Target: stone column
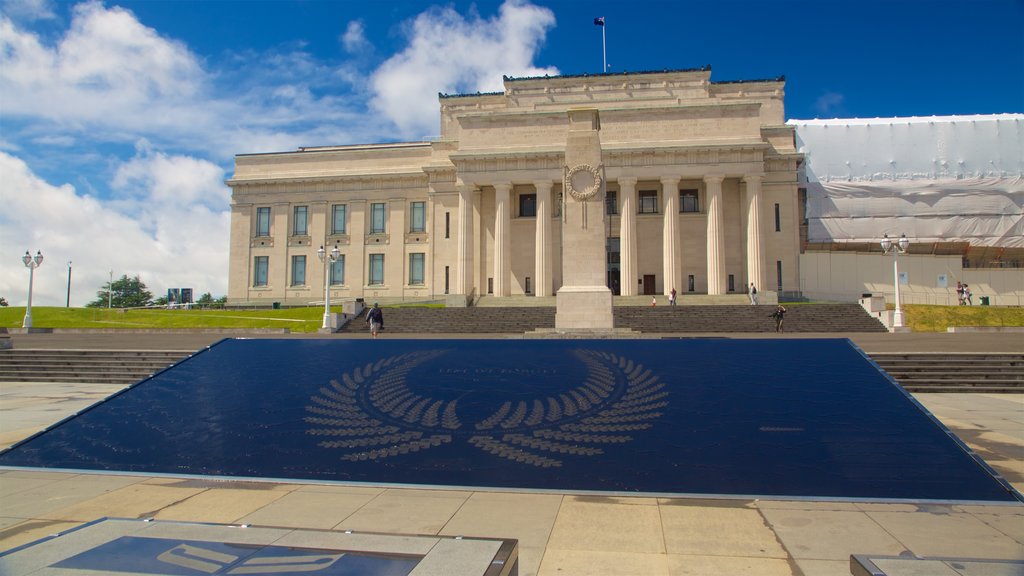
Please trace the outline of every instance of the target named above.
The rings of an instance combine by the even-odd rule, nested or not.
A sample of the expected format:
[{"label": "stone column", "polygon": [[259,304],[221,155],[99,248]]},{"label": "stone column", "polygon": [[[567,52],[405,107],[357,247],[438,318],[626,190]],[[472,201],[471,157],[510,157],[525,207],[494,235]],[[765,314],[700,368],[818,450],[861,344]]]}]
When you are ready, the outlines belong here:
[{"label": "stone column", "polygon": [[493,295],[497,297],[505,297],[510,295],[511,280],[510,275],[510,255],[511,249],[510,220],[510,193],[512,186],[510,182],[500,182],[494,184],[496,199],[495,203],[494,250],[494,256],[493,260],[494,268],[493,276],[494,280]]},{"label": "stone column", "polygon": [[680,253],[678,224],[679,216],[679,194],[678,185],[680,180],[679,176],[666,176],[661,178],[663,202],[663,294],[668,295],[674,287],[678,292],[682,292],[682,286],[679,278],[681,266],[679,261]]},{"label": "stone column", "polygon": [[747,214],[747,270],[748,284],[752,282],[759,291],[766,290],[764,273],[765,261],[765,251],[763,233],[761,223],[761,203],[762,191],[761,187],[762,175],[758,174],[754,174],[743,177],[746,184]]},{"label": "stone column", "polygon": [[457,187],[459,196],[458,213],[458,233],[455,292],[467,296],[473,291],[473,251],[472,247],[473,237],[473,193],[475,188],[474,184],[459,184]]},{"label": "stone column", "polygon": [[727,290],[724,251],[724,233],[722,187],[724,177],[716,175],[705,176],[708,211],[707,216],[707,261],[708,295],[720,295],[725,294]]},{"label": "stone column", "polygon": [[636,218],[637,210],[636,189],[637,177],[621,177],[617,180],[619,185],[620,219],[620,293],[624,296],[633,296],[638,294],[638,283],[637,261],[638,255],[636,233]]},{"label": "stone column", "polygon": [[552,295],[552,259],[551,255],[552,219],[550,207],[551,203],[551,191],[553,182],[545,180],[534,181],[537,199],[536,212],[535,263],[534,294],[538,297],[547,297]]}]

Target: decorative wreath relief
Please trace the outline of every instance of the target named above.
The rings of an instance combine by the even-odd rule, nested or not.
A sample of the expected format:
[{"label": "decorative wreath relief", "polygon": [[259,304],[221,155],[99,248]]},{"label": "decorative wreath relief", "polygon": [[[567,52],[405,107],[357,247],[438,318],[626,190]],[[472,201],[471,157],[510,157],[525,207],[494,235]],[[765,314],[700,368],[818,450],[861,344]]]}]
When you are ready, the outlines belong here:
[{"label": "decorative wreath relief", "polygon": [[566,176],[566,181],[565,186],[572,197],[579,201],[586,201],[595,195],[600,188],[602,179],[599,169],[586,164],[580,164],[570,169]]},{"label": "decorative wreath relief", "polygon": [[374,461],[432,449],[448,443],[462,443],[511,462],[545,468],[562,466],[565,458],[602,455],[604,446],[633,442],[633,433],[651,428],[668,402],[669,393],[659,378],[643,365],[611,353],[579,349],[572,355],[586,367],[587,377],[566,390],[526,399],[507,399],[490,414],[466,419],[457,400],[433,397],[410,386],[410,372],[419,365],[444,355],[448,351],[434,350],[389,357],[355,369],[321,388],[306,407],[307,434],[317,437],[322,448],[336,450],[340,459],[347,461]]}]

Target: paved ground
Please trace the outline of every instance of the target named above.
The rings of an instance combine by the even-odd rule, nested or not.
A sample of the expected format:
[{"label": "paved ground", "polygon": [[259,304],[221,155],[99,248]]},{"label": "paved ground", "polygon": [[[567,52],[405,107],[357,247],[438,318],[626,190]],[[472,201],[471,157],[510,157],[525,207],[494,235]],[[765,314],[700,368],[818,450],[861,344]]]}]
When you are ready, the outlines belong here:
[{"label": "paved ground", "polygon": [[[1024,560],[1024,505],[904,504],[835,501],[731,500],[608,497],[551,493],[523,493],[231,481],[140,476],[0,470],[0,551],[106,516],[375,532],[510,537],[520,540],[520,574],[561,575],[772,575],[837,576],[850,574],[849,555],[960,557]],[[1020,490],[1024,490],[1024,395],[922,394],[916,397]],[[0,383],[0,444],[7,445],[70,414],[115,391],[119,386],[28,383]],[[1021,351],[1019,338],[985,334],[884,334],[852,337],[865,351]],[[97,347],[197,349],[227,334],[137,335],[29,335],[14,335],[16,347],[93,348]]]}]

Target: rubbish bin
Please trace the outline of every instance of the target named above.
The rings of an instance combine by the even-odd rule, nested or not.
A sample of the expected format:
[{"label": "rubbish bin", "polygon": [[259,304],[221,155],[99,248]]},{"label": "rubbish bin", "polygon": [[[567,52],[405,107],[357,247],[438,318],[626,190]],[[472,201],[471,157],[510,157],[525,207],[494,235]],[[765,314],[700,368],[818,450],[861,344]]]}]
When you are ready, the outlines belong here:
[{"label": "rubbish bin", "polygon": [[279,302],[273,302],[272,304],[272,308],[275,309],[280,309],[281,305],[281,303]]},{"label": "rubbish bin", "polygon": [[988,306],[990,303],[989,297],[987,296],[981,296],[980,299],[980,305],[984,306]]}]

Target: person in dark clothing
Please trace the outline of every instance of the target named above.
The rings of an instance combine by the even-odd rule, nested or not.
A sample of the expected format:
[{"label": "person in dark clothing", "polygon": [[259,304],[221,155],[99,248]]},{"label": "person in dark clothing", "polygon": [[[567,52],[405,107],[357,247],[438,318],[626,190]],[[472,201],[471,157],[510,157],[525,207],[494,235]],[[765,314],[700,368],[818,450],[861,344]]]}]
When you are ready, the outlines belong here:
[{"label": "person in dark clothing", "polygon": [[775,319],[776,325],[776,333],[784,333],[783,324],[784,316],[787,310],[783,305],[779,304],[776,309],[771,315],[772,318]]},{"label": "person in dark clothing", "polygon": [[366,321],[370,329],[372,337],[376,340],[380,329],[382,329],[384,325],[383,313],[378,303],[374,303],[373,307],[367,312]]}]

